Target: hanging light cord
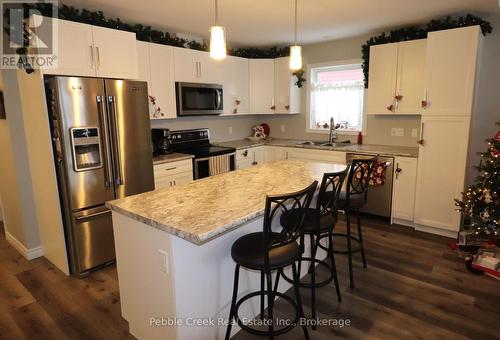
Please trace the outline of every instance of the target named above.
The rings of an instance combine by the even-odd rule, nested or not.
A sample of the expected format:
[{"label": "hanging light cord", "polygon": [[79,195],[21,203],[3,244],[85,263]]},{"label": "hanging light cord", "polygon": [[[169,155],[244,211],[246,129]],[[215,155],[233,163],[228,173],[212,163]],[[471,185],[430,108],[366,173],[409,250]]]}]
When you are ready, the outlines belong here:
[{"label": "hanging light cord", "polygon": [[294,39],[294,44],[297,45],[297,1],[299,0],[295,0],[295,22]]},{"label": "hanging light cord", "polygon": [[218,26],[218,0],[215,0],[215,26]]}]

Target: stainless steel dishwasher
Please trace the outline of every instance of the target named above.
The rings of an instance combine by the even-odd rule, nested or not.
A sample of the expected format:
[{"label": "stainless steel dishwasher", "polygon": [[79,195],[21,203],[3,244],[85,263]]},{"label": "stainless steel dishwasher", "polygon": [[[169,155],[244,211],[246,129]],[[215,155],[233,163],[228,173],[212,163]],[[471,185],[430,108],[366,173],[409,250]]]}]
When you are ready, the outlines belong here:
[{"label": "stainless steel dishwasher", "polygon": [[[391,216],[392,197],[393,177],[394,158],[387,156],[379,156],[379,160],[387,163],[385,178],[384,184],[379,186],[369,186],[367,199],[367,203],[361,210],[362,212],[385,217],[390,218]],[[363,159],[375,157],[377,154],[367,154],[347,153],[346,158],[347,164],[351,165],[352,159]]]}]

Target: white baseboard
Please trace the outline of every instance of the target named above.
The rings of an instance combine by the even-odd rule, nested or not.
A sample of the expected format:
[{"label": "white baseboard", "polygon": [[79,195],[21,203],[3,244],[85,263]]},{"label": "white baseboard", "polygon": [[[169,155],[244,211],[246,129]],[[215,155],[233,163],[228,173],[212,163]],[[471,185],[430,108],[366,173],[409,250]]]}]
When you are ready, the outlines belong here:
[{"label": "white baseboard", "polygon": [[43,250],[41,246],[36,247],[28,249],[11,234],[9,232],[5,231],[7,241],[28,260],[30,260],[43,256]]},{"label": "white baseboard", "polygon": [[456,239],[458,235],[458,231],[443,230],[445,229],[436,228],[418,224],[415,224],[415,230],[421,231],[433,234],[447,237],[451,238]]}]

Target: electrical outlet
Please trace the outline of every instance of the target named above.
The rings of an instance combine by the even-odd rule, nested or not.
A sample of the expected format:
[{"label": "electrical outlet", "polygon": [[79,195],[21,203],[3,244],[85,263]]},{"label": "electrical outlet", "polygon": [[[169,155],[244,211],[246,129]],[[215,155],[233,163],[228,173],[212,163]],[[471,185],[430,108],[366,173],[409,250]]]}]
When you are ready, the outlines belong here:
[{"label": "electrical outlet", "polygon": [[169,273],[169,269],[168,254],[166,251],[162,250],[158,250],[160,255],[161,271],[167,274]]},{"label": "electrical outlet", "polygon": [[418,129],[416,128],[412,128],[411,132],[411,136],[414,138],[417,138],[418,136]]},{"label": "electrical outlet", "polygon": [[281,125],[281,132],[285,132],[286,131],[285,126],[286,125]]},{"label": "electrical outlet", "polygon": [[396,137],[403,137],[404,135],[404,128],[391,128],[391,136]]},{"label": "electrical outlet", "polygon": [[228,132],[231,136],[233,133],[233,128],[234,127],[230,126],[228,128]]}]

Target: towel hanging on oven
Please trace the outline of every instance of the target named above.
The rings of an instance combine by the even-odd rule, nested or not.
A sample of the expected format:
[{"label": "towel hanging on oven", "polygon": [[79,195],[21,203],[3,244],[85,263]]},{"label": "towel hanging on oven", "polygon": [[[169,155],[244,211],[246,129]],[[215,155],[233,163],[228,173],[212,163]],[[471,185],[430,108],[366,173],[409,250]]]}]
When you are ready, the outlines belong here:
[{"label": "towel hanging on oven", "polygon": [[[388,166],[386,162],[382,161],[376,161],[373,166],[373,170],[372,170],[369,182],[369,185],[374,186],[383,186],[385,182],[385,178],[387,167]],[[361,169],[358,169],[355,174],[355,178],[359,180],[361,176]]]},{"label": "towel hanging on oven", "polygon": [[220,174],[225,173],[230,171],[230,165],[229,167],[230,158],[228,154],[213,156],[212,156],[208,158],[209,164],[209,175],[211,176]]}]

